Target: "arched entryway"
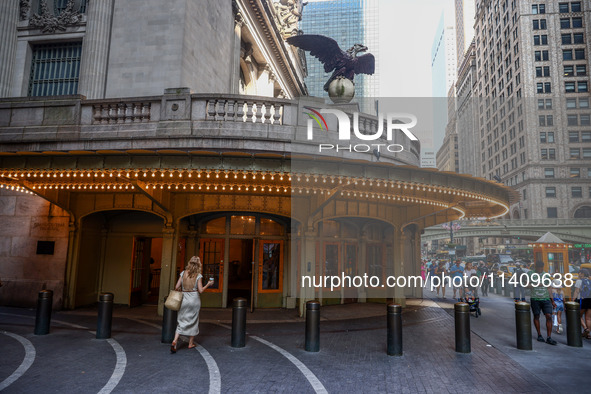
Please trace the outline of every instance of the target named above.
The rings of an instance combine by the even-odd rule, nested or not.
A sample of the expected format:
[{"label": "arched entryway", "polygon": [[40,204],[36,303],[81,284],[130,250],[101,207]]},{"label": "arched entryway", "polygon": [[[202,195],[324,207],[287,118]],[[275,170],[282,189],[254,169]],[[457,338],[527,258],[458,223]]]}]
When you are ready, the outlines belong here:
[{"label": "arched entryway", "polygon": [[80,221],[78,260],[76,266],[74,307],[96,303],[99,292],[113,292],[115,303],[135,306],[150,302],[157,304],[159,287],[159,271],[162,252],[162,231],[164,222],[161,217],[147,212],[127,210],[112,210],[93,213],[84,217]]},{"label": "arched entryway", "polygon": [[202,295],[202,306],[223,307],[231,306],[232,300],[237,297],[246,298],[250,308],[284,307],[288,289],[289,273],[289,245],[290,219],[276,215],[248,212],[217,212],[208,214],[192,215],[181,219],[179,229],[180,241],[185,240],[187,251],[185,261],[176,261],[181,267],[191,255],[199,255],[203,264],[204,279],[213,278],[215,284]]},{"label": "arched entryway", "polygon": [[581,206],[576,210],[574,214],[574,218],[591,218],[591,206]]}]

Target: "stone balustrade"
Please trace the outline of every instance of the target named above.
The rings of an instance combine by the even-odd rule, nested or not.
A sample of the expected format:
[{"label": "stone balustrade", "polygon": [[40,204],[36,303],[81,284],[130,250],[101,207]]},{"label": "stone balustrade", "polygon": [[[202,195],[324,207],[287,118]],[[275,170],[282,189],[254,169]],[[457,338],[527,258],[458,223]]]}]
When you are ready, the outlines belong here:
[{"label": "stone balustrade", "polygon": [[93,113],[92,124],[113,124],[146,122],[150,121],[151,102],[138,102],[132,101],[130,102],[98,103],[92,105]]},{"label": "stone balustrade", "polygon": [[269,101],[251,100],[243,98],[236,99],[232,98],[216,98],[212,99],[206,99],[206,111],[205,120],[244,122],[274,124],[283,124],[283,104],[278,102]]}]

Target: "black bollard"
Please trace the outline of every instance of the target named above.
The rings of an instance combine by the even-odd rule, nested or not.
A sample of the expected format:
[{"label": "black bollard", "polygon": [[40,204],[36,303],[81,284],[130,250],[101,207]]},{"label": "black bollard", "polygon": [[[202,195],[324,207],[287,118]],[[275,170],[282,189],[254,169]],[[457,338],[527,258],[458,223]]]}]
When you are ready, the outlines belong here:
[{"label": "black bollard", "polygon": [[387,354],[391,356],[402,356],[403,352],[402,347],[402,329],[401,306],[394,303],[389,303],[387,306]]},{"label": "black bollard", "polygon": [[99,296],[98,311],[97,328],[96,335],[96,339],[107,339],[111,337],[112,314],[113,308],[113,301],[114,297],[113,293],[101,293]]},{"label": "black bollard", "polygon": [[317,301],[308,301],[306,304],[306,319],[305,342],[305,350],[309,352],[319,352],[319,339],[320,329],[319,325],[320,319],[320,303]]},{"label": "black bollard", "polygon": [[[161,339],[161,343],[165,343],[169,344],[173,342],[175,334],[177,322],[177,316],[178,312],[171,310],[164,306],[163,309],[162,332]],[[166,302],[166,296],[164,300]]]},{"label": "black bollard", "polygon": [[246,331],[246,319],[247,303],[245,298],[236,298],[233,300],[232,321],[231,347],[238,348],[245,347]]},{"label": "black bollard", "polygon": [[496,284],[496,294],[500,295],[502,291],[503,283],[502,279],[499,277],[497,277]]},{"label": "black bollard", "polygon": [[52,305],[53,291],[49,290],[43,290],[38,293],[38,298],[36,314],[36,318],[34,332],[35,335],[45,335],[49,333],[50,327],[51,315],[52,309]]},{"label": "black bollard", "polygon": [[582,338],[581,328],[580,313],[580,307],[579,303],[570,301],[572,302],[565,302],[566,323],[567,333],[567,345],[574,347],[583,347]]},{"label": "black bollard", "polygon": [[470,313],[469,304],[461,302],[454,304],[455,316],[455,330],[456,352],[463,353],[471,353],[470,330]]},{"label": "black bollard", "polygon": [[516,338],[517,342],[517,348],[521,350],[532,350],[532,344],[530,304],[526,302],[516,302],[515,305]]}]

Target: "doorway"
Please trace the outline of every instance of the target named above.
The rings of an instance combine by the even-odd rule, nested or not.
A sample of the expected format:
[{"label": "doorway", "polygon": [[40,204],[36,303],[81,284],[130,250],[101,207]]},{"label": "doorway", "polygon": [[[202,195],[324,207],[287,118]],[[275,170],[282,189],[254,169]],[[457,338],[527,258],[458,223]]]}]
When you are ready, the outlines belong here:
[{"label": "doorway", "polygon": [[242,297],[246,299],[249,306],[251,305],[253,283],[254,239],[230,239],[228,275],[227,307],[231,307],[234,298],[238,297]]}]

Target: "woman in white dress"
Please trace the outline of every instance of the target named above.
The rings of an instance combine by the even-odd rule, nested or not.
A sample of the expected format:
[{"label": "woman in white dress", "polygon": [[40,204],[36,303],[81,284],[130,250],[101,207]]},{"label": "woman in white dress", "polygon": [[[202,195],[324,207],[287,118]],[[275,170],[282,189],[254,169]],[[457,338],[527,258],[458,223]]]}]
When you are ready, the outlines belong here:
[{"label": "woman in white dress", "polygon": [[171,353],[176,353],[178,340],[180,335],[189,336],[189,341],[188,348],[191,349],[197,346],[194,341],[195,336],[199,333],[199,314],[201,305],[200,294],[214,283],[210,280],[204,287],[202,284],[202,264],[199,257],[193,256],[187,264],[184,271],[180,273],[180,276],[175,287],[177,291],[183,291],[183,298],[180,309],[177,316],[177,327],[174,339],[171,346]]}]

